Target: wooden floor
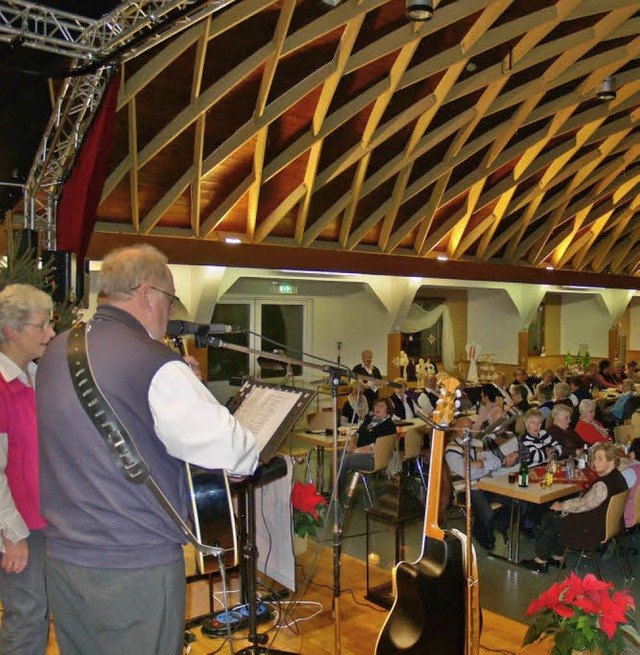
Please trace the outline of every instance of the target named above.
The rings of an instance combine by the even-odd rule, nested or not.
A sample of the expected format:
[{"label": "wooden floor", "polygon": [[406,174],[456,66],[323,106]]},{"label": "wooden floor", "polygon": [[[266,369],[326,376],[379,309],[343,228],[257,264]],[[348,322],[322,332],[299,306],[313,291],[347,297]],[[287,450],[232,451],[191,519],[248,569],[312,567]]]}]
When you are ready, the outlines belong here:
[{"label": "wooden floor", "polygon": [[[308,655],[327,655],[337,653],[344,655],[374,655],[377,638],[387,613],[364,599],[365,585],[365,567],[363,562],[345,555],[342,559],[342,592],[339,602],[339,635],[340,651],[336,649],[335,622],[331,612],[333,565],[332,552],[327,549],[321,549],[314,575],[303,599],[322,603],[322,609],[318,615],[307,621],[299,621],[295,626],[296,634],[291,628],[271,629],[269,642],[272,647],[293,653]],[[484,624],[481,640],[481,655],[489,655],[497,650],[506,653],[521,653],[525,655],[548,655],[551,646],[547,643],[531,645],[523,649],[519,647],[527,626],[485,610],[483,614]],[[234,651],[221,639],[212,639],[202,636],[199,627],[194,629],[196,641],[192,643],[190,655],[228,655],[237,652],[249,644],[246,640],[240,639],[234,643]],[[310,551],[298,559],[298,578],[302,579],[312,564],[315,553]],[[291,609],[291,619],[301,619],[315,612],[310,606],[299,605]],[[53,635],[46,655],[60,655]],[[260,633],[269,629],[270,624],[260,624]],[[206,603],[206,586],[202,587],[205,598],[199,599],[201,605]]]}]

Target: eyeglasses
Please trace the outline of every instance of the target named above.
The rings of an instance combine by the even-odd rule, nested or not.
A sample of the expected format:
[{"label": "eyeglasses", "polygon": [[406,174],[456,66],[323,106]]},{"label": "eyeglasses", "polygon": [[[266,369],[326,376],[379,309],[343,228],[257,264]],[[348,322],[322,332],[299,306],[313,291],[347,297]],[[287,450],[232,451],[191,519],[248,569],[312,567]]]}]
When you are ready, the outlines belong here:
[{"label": "eyeglasses", "polygon": [[[176,295],[169,292],[163,290],[152,285],[147,285],[152,289],[156,291],[161,293],[169,298],[169,309],[171,310],[175,308],[180,302],[180,298]],[[140,285],[132,288],[131,287],[131,291],[137,291],[140,287]]]},{"label": "eyeglasses", "polygon": [[43,332],[53,327],[53,321],[49,320],[42,323],[23,323],[24,326],[30,326],[38,328]]}]

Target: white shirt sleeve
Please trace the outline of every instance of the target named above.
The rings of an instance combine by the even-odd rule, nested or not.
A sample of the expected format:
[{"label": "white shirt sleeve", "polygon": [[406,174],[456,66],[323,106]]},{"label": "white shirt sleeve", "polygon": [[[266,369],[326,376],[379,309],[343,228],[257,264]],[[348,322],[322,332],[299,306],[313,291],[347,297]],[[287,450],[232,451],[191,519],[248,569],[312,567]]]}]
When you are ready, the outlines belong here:
[{"label": "white shirt sleeve", "polygon": [[423,392],[418,396],[417,403],[418,405],[426,414],[431,415],[434,410],[432,405],[427,394]]},{"label": "white shirt sleeve", "polygon": [[224,469],[231,474],[246,475],[253,473],[258,463],[258,452],[254,435],[246,429],[221,405],[184,362],[172,361],[162,366],[153,378],[148,395],[149,403],[157,435],[172,456],[187,462],[208,468]]},{"label": "white shirt sleeve", "polygon": [[[4,538],[8,539],[15,544],[19,541],[28,537],[30,533],[26,524],[16,507],[8,482],[5,471],[8,459],[8,437],[6,433],[0,433],[0,530]],[[0,552],[4,552],[3,540],[0,538]]]}]

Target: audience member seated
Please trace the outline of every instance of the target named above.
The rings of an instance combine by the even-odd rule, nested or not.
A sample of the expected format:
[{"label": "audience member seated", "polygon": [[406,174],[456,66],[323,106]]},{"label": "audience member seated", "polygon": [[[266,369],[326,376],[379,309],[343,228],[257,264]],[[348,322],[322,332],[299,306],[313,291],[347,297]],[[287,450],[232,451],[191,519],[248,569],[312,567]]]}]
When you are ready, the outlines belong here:
[{"label": "audience member seated", "polygon": [[564,550],[560,543],[577,548],[596,548],[604,538],[606,513],[611,497],[626,490],[628,485],[618,469],[619,459],[613,444],[599,444],[595,447],[592,466],[599,477],[581,497],[554,502],[542,523],[542,532],[536,542],[534,559],[522,561],[522,566],[537,573],[548,572],[549,563],[558,566]]},{"label": "audience member seated", "polygon": [[583,448],[584,442],[578,433],[575,432],[570,426],[572,410],[564,404],[558,404],[551,410],[552,424],[548,430],[550,436],[562,446],[562,458],[572,457],[576,456],[578,450]]},{"label": "audience member seated", "polygon": [[553,388],[554,382],[553,382],[555,375],[551,369],[548,369],[543,372],[541,381],[539,383],[536,388],[536,393],[542,387],[547,387],[553,394]]},{"label": "audience member seated", "polygon": [[516,408],[521,412],[524,413],[531,408],[527,399],[527,388],[523,385],[514,385],[511,389],[511,394],[513,405]]},{"label": "audience member seated", "polygon": [[562,382],[567,382],[567,370],[565,366],[561,365],[556,368],[555,375],[553,380],[554,384]]},{"label": "audience member seated", "polygon": [[539,407],[538,408],[541,412],[545,420],[549,414],[554,406],[552,398],[552,389],[547,386],[543,386],[538,388],[536,397],[539,403]]},{"label": "audience member seated", "polygon": [[622,471],[623,476],[630,490],[630,493],[625,507],[624,516],[625,527],[629,528],[634,526],[635,504],[635,499],[640,487],[640,438],[635,438],[631,444],[630,450],[628,455],[631,461],[630,465]]},{"label": "audience member seated", "polygon": [[599,389],[615,388],[619,385],[613,375],[613,369],[609,360],[604,359],[599,362],[598,366],[599,370],[596,376],[596,384]]},{"label": "audience member seated", "polygon": [[392,419],[393,405],[389,398],[375,400],[373,408],[373,413],[367,416],[358,429],[354,440],[350,442],[343,460],[339,476],[339,489],[340,495],[349,479],[350,472],[356,470],[374,470],[374,443],[378,437],[393,434],[397,434],[396,427]]},{"label": "audience member seated", "polygon": [[459,395],[457,395],[456,402],[458,411],[464,412],[473,409],[474,405],[469,396],[466,390],[466,384],[464,380],[460,380],[457,392],[459,392]]},{"label": "audience member seated", "polygon": [[590,445],[597,443],[611,441],[611,437],[604,425],[595,419],[596,409],[596,402],[590,399],[584,399],[579,404],[580,419],[575,426],[575,430],[580,436],[584,442]]},{"label": "audience member seated", "polygon": [[592,396],[588,389],[586,389],[584,381],[580,376],[572,376],[567,380],[571,391],[569,397],[574,407],[578,407],[581,401],[585,399],[591,399]]},{"label": "audience member seated", "polygon": [[[382,379],[382,375],[380,371],[373,363],[373,354],[371,350],[366,349],[361,353],[362,362],[353,367],[353,372],[357,375],[362,375],[374,378]],[[377,399],[380,386],[373,382],[365,383],[364,392],[365,397],[366,397],[369,409],[372,409],[374,401]]]},{"label": "audience member seated", "polygon": [[613,365],[613,371],[612,375],[617,384],[617,385],[621,385],[624,380],[628,377],[625,370],[625,365],[621,363],[618,363]]},{"label": "audience member seated", "polygon": [[[473,519],[472,535],[482,547],[491,550],[495,547],[495,540],[493,527],[494,515],[491,504],[495,499],[504,502],[503,497],[477,489],[477,481],[482,478],[501,468],[500,458],[491,452],[482,450],[478,441],[474,440],[469,444],[471,495],[470,501],[472,508]],[[470,424],[469,419],[462,419],[454,423],[456,429],[450,431],[450,440],[445,450],[445,459],[454,479],[454,490],[464,493],[465,466],[464,457],[464,444],[461,426]],[[508,466],[512,465],[518,457],[516,453],[508,457]]]},{"label": "audience member seated", "polygon": [[497,390],[499,395],[503,400],[503,405],[508,406],[513,404],[512,398],[509,390],[506,385],[506,375],[502,372],[497,372],[493,385]]},{"label": "audience member seated", "polygon": [[341,415],[341,425],[355,425],[365,418],[369,411],[367,400],[364,394],[364,386],[361,382],[356,382],[349,395],[342,406]]},{"label": "audience member seated", "polygon": [[513,387],[520,385],[525,387],[527,391],[527,400],[530,401],[534,399],[536,395],[535,392],[536,382],[535,378],[529,377],[526,370],[523,368],[517,368],[515,374],[515,378],[510,387],[510,392],[513,393],[512,391]]},{"label": "audience member seated", "polygon": [[473,425],[474,429],[480,429],[488,423],[488,419],[490,412],[494,409],[499,409],[502,413],[502,407],[496,403],[499,393],[496,387],[492,384],[483,384],[481,388],[481,400],[477,415],[474,420]]},{"label": "audience member seated", "polygon": [[622,384],[622,392],[614,404],[604,410],[605,419],[609,419],[612,424],[623,422],[625,406],[628,401],[634,394],[634,382],[630,379],[625,379]]},{"label": "audience member seated", "polygon": [[573,404],[569,397],[571,393],[570,387],[568,383],[564,382],[559,382],[554,385],[553,390],[553,405],[563,404],[573,410]]},{"label": "audience member seated", "polygon": [[584,380],[585,388],[591,392],[596,391],[600,389],[599,374],[599,367],[597,363],[591,362],[584,376]]},{"label": "audience member seated", "polygon": [[420,408],[430,416],[433,412],[439,399],[437,375],[433,374],[429,374],[426,378],[426,385],[425,387],[418,397],[417,402]]},{"label": "audience member seated", "polygon": [[626,364],[626,377],[630,378],[636,382],[640,382],[640,376],[638,372],[638,363],[634,360],[632,360]]},{"label": "audience member seated", "polygon": [[548,460],[553,452],[559,458],[562,453],[562,446],[556,441],[542,428],[543,418],[542,413],[537,409],[530,409],[525,415],[524,419],[525,421],[526,432],[520,437],[520,444],[522,449],[521,454],[527,457],[530,464],[535,465],[541,464]]},{"label": "audience member seated", "polygon": [[398,378],[393,381],[402,385],[401,388],[395,390],[394,394],[390,398],[394,408],[393,413],[393,418],[395,419],[404,420],[411,419],[416,417],[415,411],[417,403],[414,399],[406,393],[406,385],[403,378]]}]

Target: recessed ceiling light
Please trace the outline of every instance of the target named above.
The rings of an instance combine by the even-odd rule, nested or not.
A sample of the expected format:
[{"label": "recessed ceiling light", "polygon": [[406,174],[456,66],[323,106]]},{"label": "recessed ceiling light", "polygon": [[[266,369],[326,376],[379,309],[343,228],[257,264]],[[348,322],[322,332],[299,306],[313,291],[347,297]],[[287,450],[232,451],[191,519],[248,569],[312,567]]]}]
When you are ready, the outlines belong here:
[{"label": "recessed ceiling light", "polygon": [[549,265],[548,265],[545,267],[547,271],[548,269],[549,271],[554,270],[554,267]]},{"label": "recessed ceiling light", "polygon": [[437,258],[438,261],[448,261],[448,257],[443,255],[438,255]]},{"label": "recessed ceiling light", "polygon": [[225,237],[224,242],[228,244],[238,244],[242,243],[241,239],[236,237]]}]

